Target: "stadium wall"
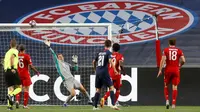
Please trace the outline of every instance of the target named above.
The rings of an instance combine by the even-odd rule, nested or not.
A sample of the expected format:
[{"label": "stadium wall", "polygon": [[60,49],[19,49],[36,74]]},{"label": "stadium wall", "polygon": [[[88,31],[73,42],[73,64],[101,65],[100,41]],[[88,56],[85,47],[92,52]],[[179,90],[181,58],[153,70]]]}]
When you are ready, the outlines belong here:
[{"label": "stadium wall", "polygon": [[[127,76],[122,76],[122,82],[123,84],[121,90],[121,94],[119,100],[121,105],[164,105],[165,101],[163,93],[163,76],[159,78],[156,78],[157,72],[157,68],[126,68]],[[34,75],[32,78],[33,84],[30,89],[30,104],[43,105],[60,105],[63,103],[62,100],[65,100],[67,95],[69,94],[66,90],[61,83],[62,82],[61,78],[57,77],[56,70],[52,70],[56,72],[47,72],[56,68],[52,67],[47,68],[40,68],[40,70],[46,71],[38,77]],[[199,83],[200,73],[200,68],[181,68],[181,82],[179,87],[177,105],[185,105],[189,106],[200,105],[199,97],[200,92],[199,88],[200,82]],[[95,89],[94,86],[94,81],[95,75],[92,73],[88,73],[89,70],[85,70],[87,75],[82,75],[76,72],[75,79],[80,80],[93,97]],[[87,99],[77,91],[78,96],[74,98],[74,100],[69,104],[74,105],[87,105]],[[1,100],[5,98],[6,94],[6,88],[1,88]],[[3,79],[3,75],[1,74],[0,79]],[[1,87],[6,86],[1,83]],[[6,102],[1,102],[1,104],[6,104]],[[80,70],[84,68],[80,68],[79,72]],[[86,69],[91,69],[90,67]]]}]

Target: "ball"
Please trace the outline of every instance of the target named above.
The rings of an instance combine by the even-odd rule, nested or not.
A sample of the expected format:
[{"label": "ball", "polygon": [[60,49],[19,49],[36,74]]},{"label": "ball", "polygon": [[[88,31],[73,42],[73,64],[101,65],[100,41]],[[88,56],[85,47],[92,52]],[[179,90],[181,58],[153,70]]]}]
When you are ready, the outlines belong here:
[{"label": "ball", "polygon": [[35,20],[31,20],[29,23],[29,24],[31,27],[35,27],[36,25],[36,21]]}]

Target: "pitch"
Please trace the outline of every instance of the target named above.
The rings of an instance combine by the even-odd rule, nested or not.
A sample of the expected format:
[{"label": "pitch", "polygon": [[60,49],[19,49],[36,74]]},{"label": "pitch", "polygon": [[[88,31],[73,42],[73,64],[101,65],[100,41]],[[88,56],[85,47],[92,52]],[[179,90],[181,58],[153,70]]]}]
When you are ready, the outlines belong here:
[{"label": "pitch", "polygon": [[[166,111],[165,106],[135,106],[121,107],[120,105],[121,110],[119,111],[124,112],[200,112],[200,106],[177,106],[177,108],[175,109],[171,109],[167,110]],[[92,110],[92,106],[70,106],[66,108],[59,106],[30,106],[31,109],[23,109],[22,107],[19,109],[14,109],[15,112],[56,112],[54,111],[59,112],[95,112]],[[106,107],[101,110],[96,110],[99,112],[116,112],[116,110],[114,110],[108,107]],[[4,106],[0,106],[0,112],[9,112],[5,109],[8,107]]]}]

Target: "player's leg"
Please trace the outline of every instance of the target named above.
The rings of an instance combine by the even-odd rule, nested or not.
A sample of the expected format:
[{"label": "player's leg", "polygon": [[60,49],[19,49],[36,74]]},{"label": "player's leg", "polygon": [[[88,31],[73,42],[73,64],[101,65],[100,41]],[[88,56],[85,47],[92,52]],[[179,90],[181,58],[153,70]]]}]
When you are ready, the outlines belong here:
[{"label": "player's leg", "polygon": [[15,96],[16,95],[22,91],[22,87],[20,79],[17,72],[13,74],[14,81],[15,87],[15,88],[12,93],[10,93],[11,96]]},{"label": "player's leg", "polygon": [[17,94],[15,98],[16,98],[16,108],[19,108],[19,105],[21,96],[21,92]]},{"label": "player's leg", "polygon": [[29,97],[29,87],[31,86],[25,86],[23,87],[24,93],[24,104],[23,108],[25,109],[29,109],[30,108],[26,105],[28,105]]},{"label": "player's leg", "polygon": [[177,85],[172,85],[172,91],[173,89],[172,96],[172,108],[175,108],[177,95],[178,91],[177,90]]},{"label": "player's leg", "polygon": [[73,79],[69,79],[63,82],[64,85],[70,93],[70,94],[67,98],[63,105],[65,108],[67,105],[76,94],[74,86],[75,86],[73,82]]},{"label": "player's leg", "polygon": [[13,102],[14,98],[13,100],[13,97],[12,97],[8,94],[12,93],[13,89],[14,91],[14,86],[10,86],[9,88],[8,86],[8,90],[7,101],[8,110],[12,110],[13,108],[12,109]]},{"label": "player's leg", "polygon": [[8,103],[8,109],[11,110],[12,110],[12,106],[14,102],[14,98],[10,95],[14,90],[14,83],[15,85],[14,81],[15,79],[13,77],[13,72],[10,71],[12,70],[9,70],[5,71],[4,75],[6,84],[8,88],[8,93],[7,97]]},{"label": "player's leg", "polygon": [[115,107],[115,101],[114,88],[112,81],[109,75],[106,75],[108,76],[104,78],[105,83],[107,87],[109,87],[110,95],[112,106],[110,107],[116,110],[120,110],[119,109],[116,105]]},{"label": "player's leg", "polygon": [[[107,91],[104,96],[105,97],[101,98],[100,105],[102,107],[103,109],[103,107],[105,103],[105,102],[110,95],[110,91]],[[112,80],[113,84],[114,85],[115,85],[116,80]],[[116,86],[114,86],[114,87],[115,87]]]},{"label": "player's leg", "polygon": [[106,102],[107,99],[110,95],[110,91],[107,91],[104,96],[103,98]]},{"label": "player's leg", "polygon": [[25,109],[29,109],[30,108],[26,105],[28,105],[29,97],[29,88],[31,84],[32,84],[31,79],[32,78],[29,77],[25,78],[25,80],[23,82],[24,98],[24,104],[23,108]]},{"label": "player's leg", "polygon": [[166,102],[166,109],[169,109],[169,104],[170,106],[169,101],[169,88],[168,90],[170,79],[170,73],[166,72],[165,72],[164,79],[164,94]]},{"label": "player's leg", "polygon": [[[15,102],[17,110],[19,107],[21,95],[21,92],[17,94],[16,97],[16,102]],[[21,80],[22,84],[22,88],[24,84],[23,85],[24,80],[22,78]]]},{"label": "player's leg", "polygon": [[115,103],[114,101],[115,105],[118,100],[120,93],[121,82],[121,78],[119,78],[115,80],[117,81],[113,82],[115,90],[116,88],[115,97]]},{"label": "player's leg", "polygon": [[173,89],[172,96],[172,108],[175,108],[176,104],[177,95],[178,93],[178,88],[177,90],[178,86],[178,85],[180,82],[180,76],[178,71],[177,73],[175,73],[173,78],[172,79],[172,91]]},{"label": "player's leg", "polygon": [[71,100],[76,94],[75,89],[73,88],[71,88],[70,92],[68,88],[68,90],[70,93],[70,94],[67,98],[63,105],[65,108]]},{"label": "player's leg", "polygon": [[75,84],[78,89],[80,89],[80,90],[88,99],[88,104],[92,105],[93,103],[90,97],[90,96],[86,90],[81,83],[76,80],[76,84]]},{"label": "player's leg", "polygon": [[93,110],[97,110],[97,108],[98,110],[97,105],[99,101],[100,97],[101,88],[103,84],[102,82],[102,78],[100,77],[98,76],[100,75],[96,75],[95,82],[96,92],[94,98],[94,102],[93,106],[94,106]]}]

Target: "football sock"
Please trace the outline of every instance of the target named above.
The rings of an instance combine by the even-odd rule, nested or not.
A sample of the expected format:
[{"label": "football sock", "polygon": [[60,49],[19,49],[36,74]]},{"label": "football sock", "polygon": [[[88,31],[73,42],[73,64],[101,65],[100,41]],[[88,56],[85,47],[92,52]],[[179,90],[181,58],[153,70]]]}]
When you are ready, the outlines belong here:
[{"label": "football sock", "polygon": [[120,91],[116,91],[115,96],[115,103],[114,101],[115,105],[118,100],[120,93]]},{"label": "football sock", "polygon": [[165,99],[168,100],[169,100],[169,92],[168,87],[165,87],[164,90]]},{"label": "football sock", "polygon": [[107,99],[110,95],[110,91],[107,91],[105,95],[104,94],[104,99],[107,100]]},{"label": "football sock", "polygon": [[18,101],[20,101],[21,92],[17,94],[16,97],[16,101],[20,102]]},{"label": "football sock", "polygon": [[[9,104],[9,100],[7,100],[7,106],[10,107],[11,107],[10,102]],[[9,96],[12,92],[13,91],[8,91]]]},{"label": "football sock", "polygon": [[173,90],[172,97],[172,104],[174,104],[175,106],[176,102],[177,94],[177,90]]},{"label": "football sock", "polygon": [[64,101],[65,104],[69,102],[72,98],[73,98],[70,94],[65,102]]},{"label": "football sock", "polygon": [[29,98],[29,93],[28,92],[24,92],[24,106],[27,106]]},{"label": "football sock", "polygon": [[111,102],[114,107],[115,104],[115,98],[114,91],[110,91]]},{"label": "football sock", "polygon": [[100,93],[96,92],[95,94],[94,103],[95,108],[97,108],[97,105],[100,97]]},{"label": "football sock", "polygon": [[22,89],[18,87],[19,88],[16,88],[13,92],[8,95],[11,95],[12,96],[17,94],[21,92]]},{"label": "football sock", "polygon": [[92,102],[89,95],[87,91],[86,90],[85,94],[89,100],[91,102]]}]

